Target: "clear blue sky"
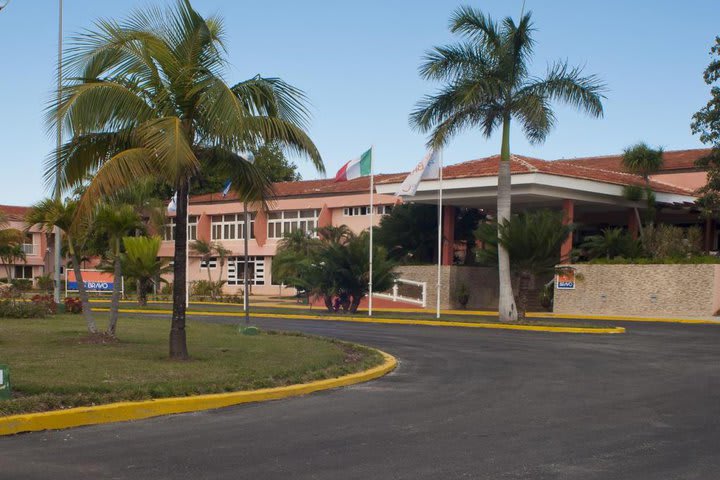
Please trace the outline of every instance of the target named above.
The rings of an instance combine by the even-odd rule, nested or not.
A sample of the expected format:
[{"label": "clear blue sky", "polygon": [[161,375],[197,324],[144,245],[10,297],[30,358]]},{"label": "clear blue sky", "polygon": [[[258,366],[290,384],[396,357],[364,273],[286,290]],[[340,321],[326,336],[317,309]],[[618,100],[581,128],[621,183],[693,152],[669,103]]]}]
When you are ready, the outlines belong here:
[{"label": "clear blue sky", "polygon": [[[417,100],[437,87],[419,79],[416,70],[426,49],[453,41],[446,26],[450,14],[458,4],[471,4],[496,17],[519,16],[522,0],[495,0],[462,2],[430,0],[368,0],[363,2],[278,0],[263,2],[195,0],[193,5],[203,14],[220,13],[226,20],[231,68],[226,79],[232,83],[254,75],[279,76],[306,91],[312,101],[313,121],[310,133],[324,157],[328,175],[373,143],[376,148],[376,172],[394,172],[407,169],[423,156],[425,137],[408,127],[408,115]],[[599,74],[608,86],[605,118],[592,120],[565,108],[557,109],[558,125],[543,145],[532,147],[514,130],[511,151],[547,159],[615,153],[640,139],[669,149],[698,148],[701,143],[689,131],[690,116],[709,99],[709,90],[702,81],[702,72],[709,61],[708,51],[720,28],[720,11],[716,0],[607,0],[603,2],[580,2],[576,0],[527,0],[527,9],[533,10],[537,43],[534,70],[542,74],[548,62],[561,58],[585,66],[586,72]],[[43,110],[52,93],[56,53],[57,0],[12,0],[0,17],[0,204],[27,204],[42,198],[42,163],[55,142],[44,125]],[[167,0],[65,0],[65,38],[89,26],[99,17],[121,18],[136,7]],[[499,153],[499,137],[486,139],[471,130],[457,138],[444,154],[447,164]],[[307,164],[299,163],[305,179],[319,176]]]}]

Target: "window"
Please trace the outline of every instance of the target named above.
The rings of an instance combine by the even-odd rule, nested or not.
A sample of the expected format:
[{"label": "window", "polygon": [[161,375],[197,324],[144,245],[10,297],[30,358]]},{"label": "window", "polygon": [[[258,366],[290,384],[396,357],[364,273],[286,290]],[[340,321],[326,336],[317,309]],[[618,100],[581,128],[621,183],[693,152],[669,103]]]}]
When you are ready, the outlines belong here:
[{"label": "window", "polygon": [[201,260],[200,265],[200,269],[204,269],[208,268],[208,263],[210,269],[215,269],[217,266],[217,258],[212,258],[207,261]]},{"label": "window", "polygon": [[33,275],[32,266],[15,266],[14,271],[14,278],[19,279],[32,279]]},{"label": "window", "polygon": [[[175,241],[175,233],[176,217],[170,217],[167,219],[168,223],[164,224],[163,239],[167,241]],[[198,216],[188,216],[188,240],[197,240],[197,232]]]},{"label": "window", "polygon": [[[233,240],[245,238],[245,213],[217,215],[211,217],[211,240]],[[250,223],[250,239],[255,238],[254,230],[255,218],[255,213],[249,213]]]},{"label": "window", "polygon": [[[360,206],[358,207],[345,207],[343,212],[345,216],[364,216],[370,214],[370,206]],[[374,207],[374,213],[380,215],[386,215],[390,213],[392,209],[392,205],[380,205]]]},{"label": "window", "polygon": [[300,230],[311,235],[316,236],[316,230],[318,226],[318,217],[319,211],[315,209],[307,210],[284,211],[268,213],[268,238],[281,238],[286,234]]},{"label": "window", "polygon": [[[248,258],[248,283],[252,285],[265,285],[265,257],[256,256],[252,256]],[[243,285],[244,264],[245,257],[230,257],[228,260],[228,274],[227,285]]]}]

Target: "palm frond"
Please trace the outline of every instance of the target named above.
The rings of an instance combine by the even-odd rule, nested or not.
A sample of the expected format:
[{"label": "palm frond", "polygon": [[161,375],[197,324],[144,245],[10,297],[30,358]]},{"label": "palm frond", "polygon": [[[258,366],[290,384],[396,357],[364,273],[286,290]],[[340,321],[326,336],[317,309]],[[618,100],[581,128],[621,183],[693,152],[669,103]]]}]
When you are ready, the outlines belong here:
[{"label": "palm frond", "polygon": [[545,79],[537,79],[526,85],[522,90],[528,90],[552,100],[558,100],[568,104],[595,117],[603,117],[603,107],[602,102],[604,98],[605,86],[596,75],[583,76],[581,67],[569,67],[567,62],[557,62],[548,69]]}]

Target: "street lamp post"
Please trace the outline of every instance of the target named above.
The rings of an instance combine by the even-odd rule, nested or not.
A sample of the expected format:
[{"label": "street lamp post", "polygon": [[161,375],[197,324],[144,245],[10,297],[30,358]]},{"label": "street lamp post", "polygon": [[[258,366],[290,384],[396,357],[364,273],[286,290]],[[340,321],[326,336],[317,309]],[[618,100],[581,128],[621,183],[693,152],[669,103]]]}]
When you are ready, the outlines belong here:
[{"label": "street lamp post", "polygon": [[[56,304],[60,304],[61,290],[61,281],[60,277],[61,261],[61,233],[57,225],[54,229],[54,281],[55,279],[54,299]],[[63,33],[63,0],[58,0],[58,42],[57,65],[57,101],[59,106],[61,99],[62,75],[62,55]],[[62,142],[62,128],[60,115],[58,110],[56,141],[56,169],[55,198],[58,203],[61,199],[60,184],[60,166],[61,160],[60,153]]]}]

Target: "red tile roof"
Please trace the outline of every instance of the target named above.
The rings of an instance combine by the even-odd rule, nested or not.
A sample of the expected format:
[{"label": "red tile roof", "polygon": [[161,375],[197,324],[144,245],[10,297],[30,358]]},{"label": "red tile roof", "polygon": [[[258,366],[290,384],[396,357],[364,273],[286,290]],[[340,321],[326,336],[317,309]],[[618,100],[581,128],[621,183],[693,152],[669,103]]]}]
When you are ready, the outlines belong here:
[{"label": "red tile roof", "polygon": [[[579,158],[570,160],[558,160],[550,161],[519,155],[512,155],[511,170],[512,174],[531,173],[535,172],[566,177],[583,179],[618,185],[645,185],[640,176],[624,172],[621,166],[621,155]],[[276,198],[304,196],[349,194],[369,191],[369,177],[363,177],[345,182],[336,182],[332,179],[325,179],[275,183],[273,186]],[[448,179],[483,177],[497,175],[500,157],[497,155],[447,166],[443,168],[443,178]],[[665,165],[664,170],[676,170],[694,168],[694,161],[710,153],[709,149],[670,151],[664,153]],[[653,180],[650,185],[656,192],[689,195],[693,194],[692,190],[659,180]],[[236,194],[232,192],[225,197],[218,193],[193,196],[191,202],[198,203],[238,200]],[[407,175],[407,172],[392,174],[380,174],[375,176],[375,184],[401,183]]]},{"label": "red tile roof", "polygon": [[30,207],[22,206],[0,205],[0,211],[6,214],[9,220],[22,221],[24,220],[26,214],[30,209]]},{"label": "red tile roof", "polygon": [[[663,155],[663,160],[664,164],[661,171],[671,171],[693,169],[699,169],[694,165],[697,160],[710,154],[711,149],[689,149],[687,150],[666,151]],[[619,171],[626,171],[622,165],[622,155],[610,155],[608,156],[581,157],[570,159],[557,160],[557,162],[579,164],[588,167]]]}]

